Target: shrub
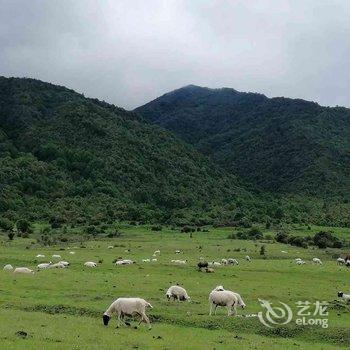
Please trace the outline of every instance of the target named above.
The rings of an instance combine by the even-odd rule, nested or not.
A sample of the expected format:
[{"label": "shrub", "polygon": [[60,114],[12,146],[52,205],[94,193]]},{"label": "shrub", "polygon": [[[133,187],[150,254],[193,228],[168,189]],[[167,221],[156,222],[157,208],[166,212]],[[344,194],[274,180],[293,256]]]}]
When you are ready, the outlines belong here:
[{"label": "shrub", "polygon": [[284,243],[286,244],[288,243],[288,239],[289,237],[287,233],[283,232],[278,232],[276,235],[276,241],[280,243]]},{"label": "shrub", "polygon": [[341,248],[343,245],[342,241],[341,241],[335,236],[330,232],[323,231],[319,231],[321,232],[316,233],[313,239],[314,244],[320,248],[323,249],[328,247],[335,248]]},{"label": "shrub", "polygon": [[151,227],[151,230],[154,231],[162,231],[162,226],[160,225],[155,225]]},{"label": "shrub", "polygon": [[262,245],[260,249],[260,254],[261,256],[265,256],[266,252],[266,248],[265,245]]},{"label": "shrub", "polygon": [[0,229],[2,229],[6,231],[8,231],[12,229],[14,225],[13,222],[6,218],[0,218]]},{"label": "shrub", "polygon": [[13,232],[9,232],[8,235],[9,240],[13,240],[13,239],[15,235]]},{"label": "shrub", "polygon": [[188,226],[184,226],[183,228],[182,226],[181,232],[186,233],[195,232],[195,228]]},{"label": "shrub", "polygon": [[19,221],[18,219],[16,226],[17,224],[17,229],[22,232],[22,233],[27,232],[29,233],[31,229],[31,225],[30,222],[24,219],[20,219]]}]

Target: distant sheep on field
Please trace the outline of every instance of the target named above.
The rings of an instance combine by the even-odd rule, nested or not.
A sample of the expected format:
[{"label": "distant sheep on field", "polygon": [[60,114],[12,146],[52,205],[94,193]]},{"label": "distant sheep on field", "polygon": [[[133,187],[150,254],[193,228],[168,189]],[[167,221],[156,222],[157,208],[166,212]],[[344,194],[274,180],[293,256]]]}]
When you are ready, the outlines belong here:
[{"label": "distant sheep on field", "polygon": [[350,304],[350,294],[346,294],[342,292],[338,292],[338,297],[342,298],[343,300],[346,304]]},{"label": "distant sheep on field", "polygon": [[340,265],[344,265],[345,263],[345,259],[344,259],[340,257],[338,258],[337,259],[337,264]]},{"label": "distant sheep on field", "polygon": [[228,264],[231,265],[239,265],[239,263],[237,259],[229,258],[228,260]]},{"label": "distant sheep on field", "polygon": [[143,322],[147,323],[151,330],[151,325],[149,319],[146,314],[146,308],[148,307],[153,308],[152,305],[145,300],[140,298],[119,298],[112,303],[106,311],[103,316],[103,322],[105,326],[107,326],[112,315],[112,314],[116,314],[118,318],[118,327],[122,321],[125,325],[124,316],[132,316],[137,315],[141,316],[141,321],[140,319],[139,326]]},{"label": "distant sheep on field", "polygon": [[60,259],[61,257],[61,255],[55,254],[54,255],[53,253],[52,258]]},{"label": "distant sheep on field", "polygon": [[48,262],[50,263],[42,263],[37,265],[37,268],[40,269],[46,269],[50,268],[50,267],[52,263],[53,262]]},{"label": "distant sheep on field", "polygon": [[208,266],[205,270],[206,273],[214,273],[214,269],[209,267]]},{"label": "distant sheep on field", "polygon": [[86,267],[93,267],[91,268],[97,267],[97,263],[89,261],[90,262],[85,262],[84,265]]},{"label": "distant sheep on field", "polygon": [[251,257],[247,255],[245,258],[248,262],[251,262]]},{"label": "distant sheep on field", "polygon": [[41,254],[39,254],[35,257],[38,258],[45,258],[45,255]]},{"label": "distant sheep on field", "polygon": [[9,264],[5,265],[3,268],[3,270],[8,271],[12,271],[13,270],[13,266]]},{"label": "distant sheep on field", "polygon": [[322,265],[322,261],[318,258],[314,258],[312,259],[313,263],[320,265]]},{"label": "distant sheep on field", "polygon": [[187,291],[183,288],[177,285],[174,285],[169,288],[166,293],[166,296],[170,301],[172,297],[174,299],[172,300],[184,301],[188,300],[189,302],[190,298],[187,293]]},{"label": "distant sheep on field", "polygon": [[14,273],[32,274],[36,273],[32,270],[26,267],[17,267],[16,269],[15,267]]},{"label": "distant sheep on field", "polygon": [[208,262],[204,261],[199,261],[197,265],[199,270],[203,270],[201,269],[206,268],[208,267]]}]

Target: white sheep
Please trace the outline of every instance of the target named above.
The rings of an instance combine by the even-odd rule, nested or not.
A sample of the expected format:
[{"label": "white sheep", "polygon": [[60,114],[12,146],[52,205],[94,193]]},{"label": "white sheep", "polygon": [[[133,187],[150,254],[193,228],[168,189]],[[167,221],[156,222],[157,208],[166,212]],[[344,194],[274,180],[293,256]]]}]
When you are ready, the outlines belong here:
[{"label": "white sheep", "polygon": [[344,259],[340,257],[337,259],[337,264],[340,265],[344,265],[345,263],[345,259]]},{"label": "white sheep", "polygon": [[57,262],[59,263],[55,263],[49,266],[48,268],[65,268],[69,267],[61,262]]},{"label": "white sheep", "polygon": [[142,262],[150,262],[150,259],[142,259]]},{"label": "white sheep", "polygon": [[172,300],[185,301],[190,301],[190,297],[188,295],[187,291],[183,288],[177,285],[173,285],[168,289],[166,293],[166,297],[167,297],[169,301],[172,297],[174,299]]},{"label": "white sheep", "polygon": [[158,254],[159,255],[160,254],[160,250],[156,250],[153,255],[154,255],[154,256]]},{"label": "white sheep", "polygon": [[74,251],[70,251],[69,254],[74,255],[76,253]]},{"label": "white sheep", "polygon": [[314,258],[312,259],[313,263],[320,265],[322,265],[322,261],[318,258]]},{"label": "white sheep", "polygon": [[185,265],[187,262],[187,260],[171,260],[171,262],[177,264],[181,265]]},{"label": "white sheep", "polygon": [[180,254],[182,252],[179,250],[175,250],[175,254]]},{"label": "white sheep", "polygon": [[342,292],[338,292],[338,297],[341,297],[346,304],[350,304],[350,294],[346,294]]},{"label": "white sheep", "polygon": [[251,262],[251,260],[250,256],[246,255],[248,256],[245,256],[245,259],[249,262]]},{"label": "white sheep", "polygon": [[35,257],[38,258],[45,258],[45,255],[41,254],[39,254]]},{"label": "white sheep", "polygon": [[299,265],[304,265],[305,263],[305,261],[304,261],[300,259],[301,260],[296,260],[296,263]]},{"label": "white sheep", "polygon": [[8,271],[12,271],[13,270],[13,266],[10,264],[8,264],[4,266],[3,269],[3,270]]},{"label": "white sheep", "polygon": [[65,261],[59,261],[59,264],[61,264],[65,266],[66,267],[67,267],[71,264],[69,262]]},{"label": "white sheep", "polygon": [[237,259],[229,258],[228,260],[228,264],[233,265],[239,265],[239,263]]},{"label": "white sheep", "polygon": [[236,314],[236,306],[240,306],[245,309],[246,306],[243,300],[239,294],[228,290],[223,290],[223,286],[218,286],[211,292],[209,296],[210,308],[209,315],[211,315],[214,308],[214,315],[218,306],[226,306],[228,312],[228,316]]},{"label": "white sheep", "polygon": [[213,261],[211,262],[209,262],[208,265],[211,266],[217,267],[223,265],[219,262]]},{"label": "white sheep", "polygon": [[151,330],[151,325],[149,319],[146,314],[146,308],[148,307],[153,308],[152,305],[145,300],[140,298],[119,298],[113,302],[106,311],[103,315],[103,322],[105,326],[107,326],[112,315],[112,314],[116,313],[118,318],[118,325],[119,327],[121,322],[128,324],[124,320],[124,316],[132,316],[137,315],[142,316],[140,320],[139,325],[143,322],[147,323]]},{"label": "white sheep", "polygon": [[129,259],[126,259],[122,260],[117,260],[115,263],[116,266],[121,265],[127,265],[134,264],[134,261],[133,261]]},{"label": "white sheep", "polygon": [[20,273],[29,274],[33,274],[36,273],[32,270],[26,267],[17,267],[16,269],[15,267],[14,273]]},{"label": "white sheep", "polygon": [[152,261],[153,262],[157,262],[157,258],[153,258]]},{"label": "white sheep", "polygon": [[228,260],[223,258],[222,260],[221,258],[221,264],[224,265],[228,265]]},{"label": "white sheep", "polygon": [[42,263],[37,265],[37,268],[40,269],[46,269],[50,268],[50,267],[52,263],[53,262],[48,262],[50,263]]},{"label": "white sheep", "polygon": [[52,258],[61,259],[61,255],[55,254],[54,255],[53,253]]},{"label": "white sheep", "polygon": [[89,261],[87,262],[86,263],[85,261],[84,266],[93,268],[96,267],[97,267],[97,263]]}]

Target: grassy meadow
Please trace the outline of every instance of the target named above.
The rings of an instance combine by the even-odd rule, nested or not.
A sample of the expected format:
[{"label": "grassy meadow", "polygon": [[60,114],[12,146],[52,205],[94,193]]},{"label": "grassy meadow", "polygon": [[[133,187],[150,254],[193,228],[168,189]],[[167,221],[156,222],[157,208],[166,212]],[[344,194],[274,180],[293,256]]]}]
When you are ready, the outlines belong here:
[{"label": "grassy meadow", "polygon": [[[333,249],[301,248],[269,241],[234,240],[226,238],[234,229],[216,229],[210,228],[210,232],[194,232],[192,238],[178,230],[165,229],[155,232],[144,226],[123,226],[121,237],[61,243],[55,246],[43,247],[36,243],[35,233],[29,238],[16,238],[11,242],[3,235],[0,247],[0,265],[10,264],[35,268],[38,263],[52,260],[51,254],[59,254],[72,265],[67,269],[52,269],[40,271],[33,275],[17,275],[7,271],[0,270],[0,344],[3,349],[196,349],[345,349],[350,348],[350,306],[344,306],[337,299],[337,290],[350,291],[350,269],[336,264],[335,257],[347,253],[348,249]],[[255,314],[262,310],[258,298],[268,300],[277,305],[281,301],[291,306],[294,312],[296,301],[326,301],[330,303],[328,321],[330,326],[325,329],[318,326],[297,326],[293,323],[275,328],[268,328],[261,324],[257,317],[227,317],[225,308],[219,308],[215,316],[209,317],[208,293],[219,284],[242,295],[248,308],[238,310],[239,315]],[[135,330],[136,321],[129,327],[116,328],[116,322],[113,318],[107,328],[102,323],[102,314],[115,299],[123,296],[139,296],[150,302],[154,308],[148,311],[153,327],[149,331],[144,324]],[[232,257],[239,260],[239,266],[218,266],[212,274],[197,271],[196,264],[201,256],[210,261]],[[191,302],[180,303],[166,301],[165,292],[170,285],[177,283],[185,287],[191,297]],[[116,257],[130,258],[138,263],[128,266],[114,266],[113,261]],[[308,235],[322,229],[316,227],[309,230],[302,228],[294,228],[293,234]],[[350,237],[350,229],[331,229],[341,238]],[[143,263],[142,259],[151,258],[156,249],[161,251],[157,262]],[[87,268],[82,265],[87,261],[102,261],[97,268]],[[170,259],[187,259],[188,263],[183,266],[175,266]],[[293,260],[301,256],[308,264],[299,267]],[[323,266],[317,266],[309,262],[315,256],[323,261]],[[266,246],[266,257],[259,255],[261,245]],[[253,258],[250,263],[243,259],[248,254]],[[36,258],[36,254],[45,254],[45,258]],[[174,254],[178,248],[182,253]],[[73,256],[68,251],[76,251]],[[113,249],[106,248],[113,244]]]}]

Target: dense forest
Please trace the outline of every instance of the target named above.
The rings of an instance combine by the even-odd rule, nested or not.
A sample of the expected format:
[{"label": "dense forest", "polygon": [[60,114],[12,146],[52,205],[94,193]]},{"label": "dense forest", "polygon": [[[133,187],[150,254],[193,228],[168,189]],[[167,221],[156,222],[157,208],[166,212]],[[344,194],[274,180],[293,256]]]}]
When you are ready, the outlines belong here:
[{"label": "dense forest", "polygon": [[[246,187],[243,180],[229,173],[200,152],[170,132],[145,120],[136,114],[95,99],[89,99],[67,88],[31,79],[8,78],[0,77],[0,226],[9,226],[7,222],[15,222],[23,218],[33,221],[40,220],[64,223],[97,222],[130,220],[134,221],[199,226],[207,224],[249,226],[254,222],[297,222],[348,225],[349,219],[346,205],[303,196],[277,195]],[[197,138],[197,142],[204,142],[203,138]]]},{"label": "dense forest", "polygon": [[174,132],[184,140],[196,146],[202,153],[210,155],[217,163],[253,186],[274,193],[311,195],[327,198],[340,197],[346,201],[350,201],[350,109],[322,107],[315,103],[297,99],[279,98],[269,98],[260,94],[239,92],[232,89],[210,89],[191,85],[164,95],[135,110],[150,121]]}]

